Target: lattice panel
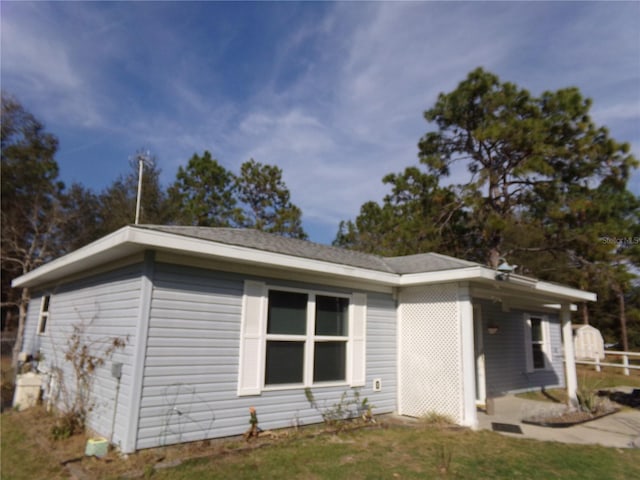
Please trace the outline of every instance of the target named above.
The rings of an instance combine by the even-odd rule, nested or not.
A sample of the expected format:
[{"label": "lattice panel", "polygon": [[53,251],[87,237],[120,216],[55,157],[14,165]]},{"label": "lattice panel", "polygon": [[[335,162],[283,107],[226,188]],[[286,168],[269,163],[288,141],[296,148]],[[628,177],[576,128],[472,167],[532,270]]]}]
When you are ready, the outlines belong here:
[{"label": "lattice panel", "polygon": [[401,293],[400,312],[401,317],[400,334],[400,356],[401,360],[400,373],[400,410],[402,414],[419,417],[431,412],[447,415],[457,422],[462,422],[462,394],[461,349],[459,312],[456,285],[438,285],[408,289]]}]

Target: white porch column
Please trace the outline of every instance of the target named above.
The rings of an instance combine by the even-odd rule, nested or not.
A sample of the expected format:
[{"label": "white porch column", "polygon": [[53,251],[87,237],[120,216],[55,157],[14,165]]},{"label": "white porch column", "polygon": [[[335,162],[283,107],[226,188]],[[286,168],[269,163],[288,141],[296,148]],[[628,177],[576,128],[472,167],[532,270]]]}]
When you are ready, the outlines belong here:
[{"label": "white porch column", "polygon": [[561,307],[562,336],[563,340],[563,349],[564,353],[566,385],[568,398],[571,405],[576,406],[577,404],[577,376],[576,372],[574,348],[572,327],[571,323],[570,304],[563,303]]},{"label": "white porch column", "polygon": [[478,424],[476,405],[476,383],[475,360],[474,337],[473,308],[468,285],[461,284],[459,288],[459,297],[458,301],[460,317],[462,382],[463,408],[463,425],[476,429]]}]

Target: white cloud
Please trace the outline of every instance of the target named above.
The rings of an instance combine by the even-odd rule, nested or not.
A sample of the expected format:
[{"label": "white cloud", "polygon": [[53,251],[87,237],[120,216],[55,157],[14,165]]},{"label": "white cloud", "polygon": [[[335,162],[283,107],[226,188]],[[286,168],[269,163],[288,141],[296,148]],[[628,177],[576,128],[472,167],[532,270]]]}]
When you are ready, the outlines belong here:
[{"label": "white cloud", "polygon": [[[630,141],[637,153],[637,123],[640,109],[637,84],[640,79],[639,33],[629,13],[640,9],[619,4],[398,2],[362,3],[341,2],[314,6],[323,16],[297,15],[275,38],[248,38],[254,48],[269,44],[267,61],[250,63],[239,48],[242,33],[251,30],[251,24],[227,24],[226,9],[237,15],[240,6],[214,3],[179,5],[161,3],[71,4],[3,5],[2,32],[2,77],[4,86],[17,86],[16,95],[28,105],[37,105],[51,131],[72,129],[83,142],[65,147],[100,157],[106,144],[122,157],[145,145],[158,155],[168,183],[179,165],[206,148],[233,172],[248,158],[282,167],[294,202],[302,208],[305,219],[323,227],[323,242],[332,239],[340,220],[353,218],[366,200],[380,200],[388,189],[380,182],[384,175],[418,163],[416,142],[429,128],[421,113],[433,105],[439,92],[451,91],[470,71],[480,65],[535,93],[574,84],[595,100],[593,114],[599,124],[611,124],[616,139]],[[112,179],[82,180],[88,184]],[[307,7],[283,5],[283,10]],[[462,180],[464,168],[452,180]],[[260,4],[263,13],[273,11]]]}]

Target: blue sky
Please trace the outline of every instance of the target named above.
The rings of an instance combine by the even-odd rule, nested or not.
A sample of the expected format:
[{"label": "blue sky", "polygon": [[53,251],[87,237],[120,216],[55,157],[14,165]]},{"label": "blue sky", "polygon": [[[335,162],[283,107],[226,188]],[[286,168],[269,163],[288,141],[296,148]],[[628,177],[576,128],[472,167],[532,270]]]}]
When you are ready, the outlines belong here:
[{"label": "blue sky", "polygon": [[[441,92],[449,92],[478,65],[537,94],[573,85],[594,101],[592,116],[598,125],[607,125],[616,140],[629,142],[636,157],[640,157],[640,2],[343,2],[339,3],[151,2],[79,2],[39,3],[1,2],[1,88],[14,95],[61,140],[57,158],[65,183],[77,181],[99,192],[128,169],[128,160],[139,148],[149,149],[157,158],[166,185],[193,154],[209,150],[226,168],[238,173],[240,164],[250,158],[282,168],[294,202],[303,210],[303,223],[312,240],[328,244],[335,237],[339,221],[354,218],[365,201],[380,200],[387,191],[381,180],[384,175],[417,163],[417,141],[430,127],[421,116]],[[635,172],[629,188],[640,195],[640,172]]]}]

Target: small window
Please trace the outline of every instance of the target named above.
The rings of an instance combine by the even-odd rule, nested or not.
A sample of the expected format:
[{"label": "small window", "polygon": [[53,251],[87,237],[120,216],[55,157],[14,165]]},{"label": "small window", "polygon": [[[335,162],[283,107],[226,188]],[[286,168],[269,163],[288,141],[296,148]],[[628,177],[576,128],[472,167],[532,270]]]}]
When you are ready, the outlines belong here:
[{"label": "small window", "polygon": [[37,330],[38,334],[44,334],[46,330],[46,327],[49,314],[49,309],[50,297],[51,296],[47,295],[42,297],[41,304],[39,319],[38,328]]},{"label": "small window", "polygon": [[534,369],[541,369],[545,368],[544,336],[543,337],[542,319],[533,317],[531,320],[531,341],[533,365]]},{"label": "small window", "polygon": [[545,316],[531,316],[525,315],[525,350],[527,365],[527,371],[531,372],[551,368],[551,353],[550,344],[549,321]]}]

